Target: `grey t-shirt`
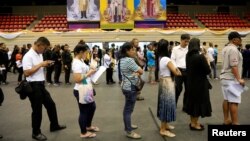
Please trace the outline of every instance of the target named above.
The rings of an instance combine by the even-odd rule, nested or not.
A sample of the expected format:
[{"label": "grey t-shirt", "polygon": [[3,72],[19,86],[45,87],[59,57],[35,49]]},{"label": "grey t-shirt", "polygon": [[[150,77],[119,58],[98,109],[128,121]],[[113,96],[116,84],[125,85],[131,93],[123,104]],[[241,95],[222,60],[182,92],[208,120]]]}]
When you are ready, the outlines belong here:
[{"label": "grey t-shirt", "polygon": [[242,71],[242,67],[243,59],[242,55],[234,44],[228,44],[228,46],[224,47],[222,51],[222,57],[223,61],[222,64],[222,68],[220,76],[221,79],[234,80],[235,78],[234,74],[232,72],[232,67],[233,67],[237,66],[238,68],[239,76],[241,76]]}]

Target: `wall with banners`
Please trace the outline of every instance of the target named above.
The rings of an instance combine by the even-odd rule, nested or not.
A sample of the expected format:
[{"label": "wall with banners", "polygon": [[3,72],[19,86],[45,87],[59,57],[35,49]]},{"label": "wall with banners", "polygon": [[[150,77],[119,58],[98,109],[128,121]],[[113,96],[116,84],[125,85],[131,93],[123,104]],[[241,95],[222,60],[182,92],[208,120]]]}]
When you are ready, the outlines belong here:
[{"label": "wall with banners", "polygon": [[167,4],[166,0],[134,0],[135,15],[134,18],[135,21],[165,21],[166,19],[166,6],[167,8],[166,2]]},{"label": "wall with banners", "polygon": [[[169,41],[180,41],[180,37],[182,33],[187,33],[191,35],[191,37],[197,37],[202,41],[211,42],[219,46],[219,54],[221,54],[221,50],[228,41],[227,37],[229,33],[236,30],[230,29],[222,31],[214,31],[207,29],[181,29],[173,30],[151,29],[134,29],[131,31],[116,30],[114,31],[107,31],[99,29],[86,29],[82,30],[79,30],[67,32],[59,32],[51,30],[48,30],[44,32],[34,32],[25,30],[21,32],[13,33],[6,33],[0,32],[0,42],[4,42],[11,51],[15,44],[22,46],[23,44],[32,43],[40,36],[44,36],[48,38],[52,44],[52,46],[55,44],[69,44],[72,50],[81,39],[82,39],[89,43],[91,42],[93,43],[100,42],[104,43],[113,42],[121,42],[130,41],[134,38],[138,38],[140,42],[158,41],[163,38]],[[250,29],[238,30],[238,32],[243,36],[242,41],[243,46],[250,43]],[[220,55],[217,61],[220,61],[221,57]]]},{"label": "wall with banners", "polygon": [[100,11],[101,15],[100,28],[103,29],[133,29],[134,27],[133,12],[134,14],[134,2],[131,0],[102,0],[102,1],[100,5]]}]

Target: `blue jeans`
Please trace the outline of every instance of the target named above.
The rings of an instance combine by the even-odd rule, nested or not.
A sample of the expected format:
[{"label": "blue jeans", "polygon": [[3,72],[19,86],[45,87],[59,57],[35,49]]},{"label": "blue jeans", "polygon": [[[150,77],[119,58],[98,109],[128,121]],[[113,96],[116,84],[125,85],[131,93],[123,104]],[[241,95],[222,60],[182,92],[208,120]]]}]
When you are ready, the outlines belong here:
[{"label": "blue jeans", "polygon": [[134,109],[135,103],[136,103],[137,91],[134,89],[130,90],[132,91],[124,90],[122,90],[125,97],[125,104],[123,112],[123,117],[125,129],[125,131],[130,132],[132,131],[131,122],[131,115]]}]

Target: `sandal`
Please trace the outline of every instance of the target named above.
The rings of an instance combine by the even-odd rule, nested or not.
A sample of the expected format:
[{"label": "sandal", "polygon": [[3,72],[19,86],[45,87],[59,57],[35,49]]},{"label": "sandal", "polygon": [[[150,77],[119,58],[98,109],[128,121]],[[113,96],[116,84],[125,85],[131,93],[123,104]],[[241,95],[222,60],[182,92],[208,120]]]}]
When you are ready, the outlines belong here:
[{"label": "sandal", "polygon": [[87,131],[98,132],[101,130],[99,128],[95,126],[92,126],[87,128],[86,127]]},{"label": "sandal", "polygon": [[133,125],[132,123],[131,127],[133,130],[138,128],[138,126],[137,125]]},{"label": "sandal", "polygon": [[96,137],[96,134],[91,132],[88,132],[84,134],[80,134],[80,137],[83,138],[92,138]]},{"label": "sandal", "polygon": [[168,131],[162,131],[164,132],[160,131],[160,134],[163,136],[171,137],[173,137],[177,136],[173,133],[167,130]]},{"label": "sandal", "polygon": [[142,136],[134,132],[128,132],[127,135],[127,137],[134,139],[140,139],[141,137]]},{"label": "sandal", "polygon": [[170,130],[176,129],[175,128],[175,127],[171,125],[167,125],[169,126],[165,129]]}]

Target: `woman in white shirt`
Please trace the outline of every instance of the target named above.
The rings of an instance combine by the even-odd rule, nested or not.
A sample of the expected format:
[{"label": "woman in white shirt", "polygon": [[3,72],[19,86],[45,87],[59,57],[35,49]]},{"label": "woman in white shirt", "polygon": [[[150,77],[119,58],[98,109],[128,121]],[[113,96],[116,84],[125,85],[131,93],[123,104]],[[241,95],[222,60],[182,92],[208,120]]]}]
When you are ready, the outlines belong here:
[{"label": "woman in white shirt", "polygon": [[178,76],[182,75],[178,68],[174,65],[170,58],[169,50],[168,47],[169,45],[167,40],[163,39],[161,39],[158,44],[159,62],[159,68],[160,80],[158,92],[158,99],[157,116],[161,122],[160,134],[164,136],[171,137],[175,137],[175,133],[170,132],[171,129],[174,129],[174,126],[167,124],[170,122],[172,122],[176,120],[176,110],[175,93],[175,89],[174,82],[171,76],[171,72],[172,73],[177,76]]},{"label": "woman in white shirt", "polygon": [[91,125],[93,117],[95,112],[96,106],[95,102],[92,97],[93,102],[92,100],[91,102],[88,101],[83,104],[83,101],[86,99],[83,100],[81,99],[82,95],[80,91],[81,89],[80,90],[81,85],[88,85],[92,86],[91,82],[89,77],[97,71],[95,69],[91,69],[84,63],[84,59],[85,59],[88,52],[88,47],[86,44],[82,45],[83,44],[78,44],[74,49],[75,58],[74,59],[72,64],[73,76],[75,83],[74,92],[74,96],[76,97],[79,108],[80,113],[79,116],[79,124],[81,131],[80,137],[83,138],[91,138],[96,136],[95,132],[99,131],[99,128]]}]

